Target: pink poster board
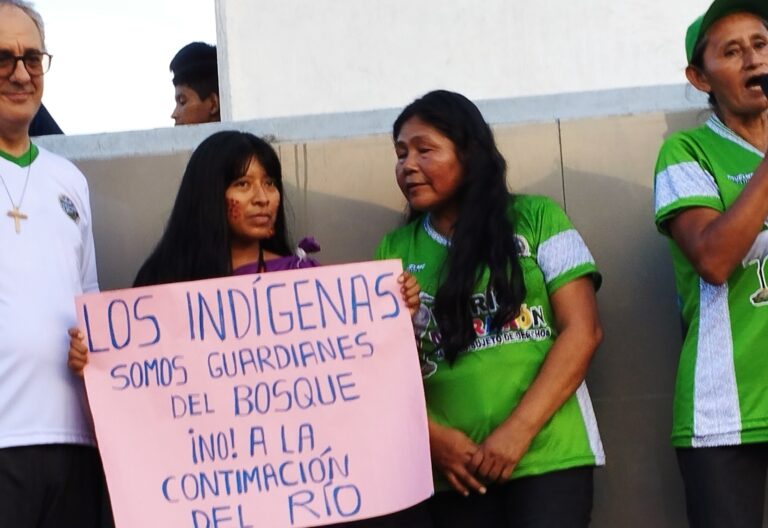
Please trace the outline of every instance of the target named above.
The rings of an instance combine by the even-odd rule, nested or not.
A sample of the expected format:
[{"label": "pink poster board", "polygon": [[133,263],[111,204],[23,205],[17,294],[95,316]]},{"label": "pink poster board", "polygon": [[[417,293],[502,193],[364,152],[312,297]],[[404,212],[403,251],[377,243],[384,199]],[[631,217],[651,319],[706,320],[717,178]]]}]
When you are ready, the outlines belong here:
[{"label": "pink poster board", "polygon": [[79,321],[91,353],[84,376],[106,474],[117,527],[227,528],[316,526],[372,517],[403,509],[424,500],[433,493],[423,389],[411,323],[396,281],[401,271],[400,261],[382,261],[244,276],[115,291],[78,297]]}]

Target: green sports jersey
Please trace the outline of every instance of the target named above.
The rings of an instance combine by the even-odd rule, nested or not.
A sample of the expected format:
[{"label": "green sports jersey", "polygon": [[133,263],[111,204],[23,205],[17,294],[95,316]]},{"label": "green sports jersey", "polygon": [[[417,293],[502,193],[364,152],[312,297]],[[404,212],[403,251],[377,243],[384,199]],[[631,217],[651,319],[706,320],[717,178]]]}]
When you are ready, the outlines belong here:
[{"label": "green sports jersey", "polygon": [[[477,337],[473,344],[459,355],[453,366],[448,364],[439,345],[441,339],[431,310],[450,242],[433,230],[427,216],[385,236],[377,251],[377,258],[401,258],[405,269],[416,277],[421,287],[421,306],[414,323],[417,334],[429,417],[439,423],[461,430],[477,443],[481,442],[508,417],[536,376],[556,337],[556,331],[549,295],[567,282],[583,276],[593,276],[598,285],[600,280],[593,258],[580,236],[556,202],[544,197],[520,195],[515,198],[509,211],[514,221],[527,293],[519,315],[497,332],[489,332],[489,324],[497,308],[493,295],[485,295],[489,274],[485,269],[472,298],[473,322]],[[539,474],[578,466],[604,464],[604,454],[586,385],[582,384],[576,392],[555,414],[534,439],[528,451],[517,466],[511,478]],[[446,484],[437,479],[438,489],[446,489]]]},{"label": "green sports jersey", "polygon": [[[768,232],[764,228],[747,255],[725,284],[717,286],[703,280],[671,238],[670,243],[676,283],[685,329],[685,333],[676,382],[672,442],[677,447],[708,447],[768,441],[768,357],[765,340],[768,335],[768,291],[765,278],[765,265],[768,254]],[[667,236],[667,222],[684,209],[692,207],[707,207],[723,212],[735,201],[765,155],[738,136],[714,115],[701,127],[671,135],[662,146],[657,163],[654,189],[656,226]]]}]

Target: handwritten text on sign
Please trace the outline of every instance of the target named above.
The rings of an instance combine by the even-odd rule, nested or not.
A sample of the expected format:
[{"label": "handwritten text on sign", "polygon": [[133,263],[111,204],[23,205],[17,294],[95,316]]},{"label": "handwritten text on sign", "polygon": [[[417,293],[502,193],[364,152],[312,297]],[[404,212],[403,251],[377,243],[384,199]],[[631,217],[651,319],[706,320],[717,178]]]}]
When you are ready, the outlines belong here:
[{"label": "handwritten text on sign", "polygon": [[78,299],[79,318],[91,353],[86,382],[118,528],[165,526],[200,528],[234,528],[312,526],[372,517],[403,509],[430,496],[432,489],[424,398],[411,324],[396,281],[402,267],[396,260],[235,277],[85,295]]}]

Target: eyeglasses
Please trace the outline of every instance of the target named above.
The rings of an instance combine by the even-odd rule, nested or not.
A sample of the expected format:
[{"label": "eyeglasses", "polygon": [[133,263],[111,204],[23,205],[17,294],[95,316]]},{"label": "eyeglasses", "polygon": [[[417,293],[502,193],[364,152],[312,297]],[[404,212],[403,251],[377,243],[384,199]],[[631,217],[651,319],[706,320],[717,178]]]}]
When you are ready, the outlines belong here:
[{"label": "eyeglasses", "polygon": [[0,52],[0,77],[5,78],[10,77],[16,69],[17,62],[21,61],[29,75],[33,77],[41,76],[49,71],[52,56],[45,52],[28,52],[21,56],[17,56],[7,52]]}]

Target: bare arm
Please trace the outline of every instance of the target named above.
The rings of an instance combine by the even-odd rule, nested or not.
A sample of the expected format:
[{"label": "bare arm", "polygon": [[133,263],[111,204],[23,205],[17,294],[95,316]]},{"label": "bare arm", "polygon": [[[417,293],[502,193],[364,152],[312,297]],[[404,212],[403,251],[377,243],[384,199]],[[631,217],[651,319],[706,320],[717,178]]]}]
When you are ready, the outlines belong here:
[{"label": "bare arm", "polygon": [[528,449],[531,442],[544,425],[576,390],[582,382],[593,354],[602,339],[602,331],[599,320],[593,284],[590,278],[583,277],[567,283],[552,294],[551,301],[559,334],[542,365],[535,379],[509,417],[496,428],[479,447],[468,467],[479,477],[491,481],[502,481],[508,479],[519,461]]},{"label": "bare arm", "polygon": [[716,285],[723,284],[745,257],[761,230],[768,214],[768,161],[764,160],[758,167],[751,179],[734,203],[723,213],[704,207],[693,208],[685,210],[669,221],[669,228],[671,236],[702,278],[708,282]]}]

